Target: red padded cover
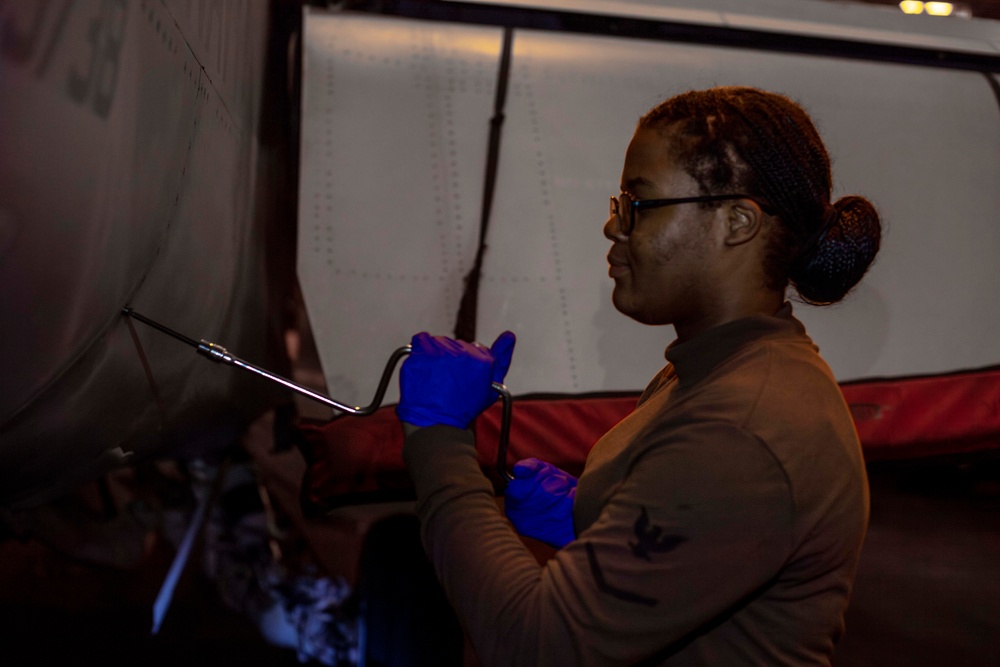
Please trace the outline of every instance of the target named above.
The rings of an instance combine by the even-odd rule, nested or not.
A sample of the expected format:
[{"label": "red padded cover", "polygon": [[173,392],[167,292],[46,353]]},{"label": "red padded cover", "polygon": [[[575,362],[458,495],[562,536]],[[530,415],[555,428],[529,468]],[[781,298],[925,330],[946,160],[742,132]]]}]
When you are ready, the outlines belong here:
[{"label": "red padded cover", "polygon": [[969,452],[1000,447],[1000,368],[991,368],[973,372],[931,377],[858,382],[842,385],[842,390],[851,408],[867,460],[911,458],[935,455]]},{"label": "red padded cover", "polygon": [[[367,418],[348,415],[323,424],[305,423],[299,425],[299,431],[305,440],[308,469],[303,490],[305,502],[325,507],[354,502],[412,497],[411,486],[402,459],[402,429],[392,406],[386,406]],[[597,439],[635,407],[639,393],[618,396],[515,400],[507,460],[508,469],[518,460],[532,456],[548,461],[575,475],[579,475],[590,448]],[[477,420],[475,428],[480,465],[491,475],[496,467],[502,406],[498,402]]]},{"label": "red padded cover", "polygon": [[[867,460],[910,458],[1000,448],[1000,367],[944,376],[858,382],[841,386],[856,422]],[[301,424],[299,429],[305,440],[309,466],[303,490],[305,504],[320,508],[359,502],[412,497],[412,489],[402,461],[402,430],[391,405],[368,417],[345,416],[324,424]],[[515,399],[507,466],[520,459],[533,456],[546,461],[579,476],[588,452],[599,437],[633,409],[639,393],[626,395]],[[491,475],[496,465],[501,411],[499,402],[480,417],[475,426],[480,464]]]}]

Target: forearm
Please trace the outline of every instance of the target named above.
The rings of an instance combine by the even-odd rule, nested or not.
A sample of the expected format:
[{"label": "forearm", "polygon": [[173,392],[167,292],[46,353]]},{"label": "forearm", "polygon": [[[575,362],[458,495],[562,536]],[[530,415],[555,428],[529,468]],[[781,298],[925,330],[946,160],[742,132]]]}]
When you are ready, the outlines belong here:
[{"label": "forearm", "polygon": [[538,650],[537,590],[542,571],[536,560],[523,545],[497,507],[491,484],[479,468],[471,432],[443,426],[434,426],[422,429],[411,429],[407,438],[404,456],[416,489],[424,544],[447,594],[485,665],[518,664],[521,655],[532,661]]},{"label": "forearm", "polygon": [[495,506],[491,485],[478,468],[471,432],[447,427],[429,427],[409,436],[404,453],[417,490],[424,543],[453,606],[470,635],[483,665],[630,665],[680,642],[771,580],[788,557],[792,507],[786,476],[758,441],[729,424],[719,424],[710,429],[690,429],[690,439],[676,434],[661,447],[653,446],[620,484],[596,521],[540,568]]}]

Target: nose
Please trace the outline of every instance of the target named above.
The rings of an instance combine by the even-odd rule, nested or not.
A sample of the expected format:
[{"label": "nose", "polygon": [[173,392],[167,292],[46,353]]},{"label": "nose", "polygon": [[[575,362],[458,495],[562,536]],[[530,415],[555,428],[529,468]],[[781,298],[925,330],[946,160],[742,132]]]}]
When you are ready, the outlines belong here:
[{"label": "nose", "polygon": [[623,234],[616,214],[611,213],[604,225],[603,232],[605,238],[614,242],[622,242],[627,240],[627,235]]}]

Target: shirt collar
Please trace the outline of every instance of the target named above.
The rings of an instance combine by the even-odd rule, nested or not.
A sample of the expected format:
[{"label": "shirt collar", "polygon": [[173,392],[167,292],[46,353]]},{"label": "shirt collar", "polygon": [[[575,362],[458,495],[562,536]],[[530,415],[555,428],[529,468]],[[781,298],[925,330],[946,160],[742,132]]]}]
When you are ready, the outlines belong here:
[{"label": "shirt collar", "polygon": [[686,386],[696,383],[747,344],[766,338],[778,336],[787,337],[804,337],[808,340],[804,327],[792,314],[792,305],[786,301],[774,315],[757,315],[729,322],[710,329],[683,343],[673,342],[666,348],[665,357],[674,367],[680,384]]}]

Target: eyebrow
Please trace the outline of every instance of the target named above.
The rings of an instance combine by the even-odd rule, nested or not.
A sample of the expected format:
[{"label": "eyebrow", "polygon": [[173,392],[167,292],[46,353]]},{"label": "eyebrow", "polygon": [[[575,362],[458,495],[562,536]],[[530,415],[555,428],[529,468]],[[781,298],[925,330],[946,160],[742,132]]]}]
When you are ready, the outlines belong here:
[{"label": "eyebrow", "polygon": [[653,183],[643,177],[639,176],[630,179],[622,184],[621,187],[622,191],[629,191],[634,188],[640,186],[653,186]]}]

